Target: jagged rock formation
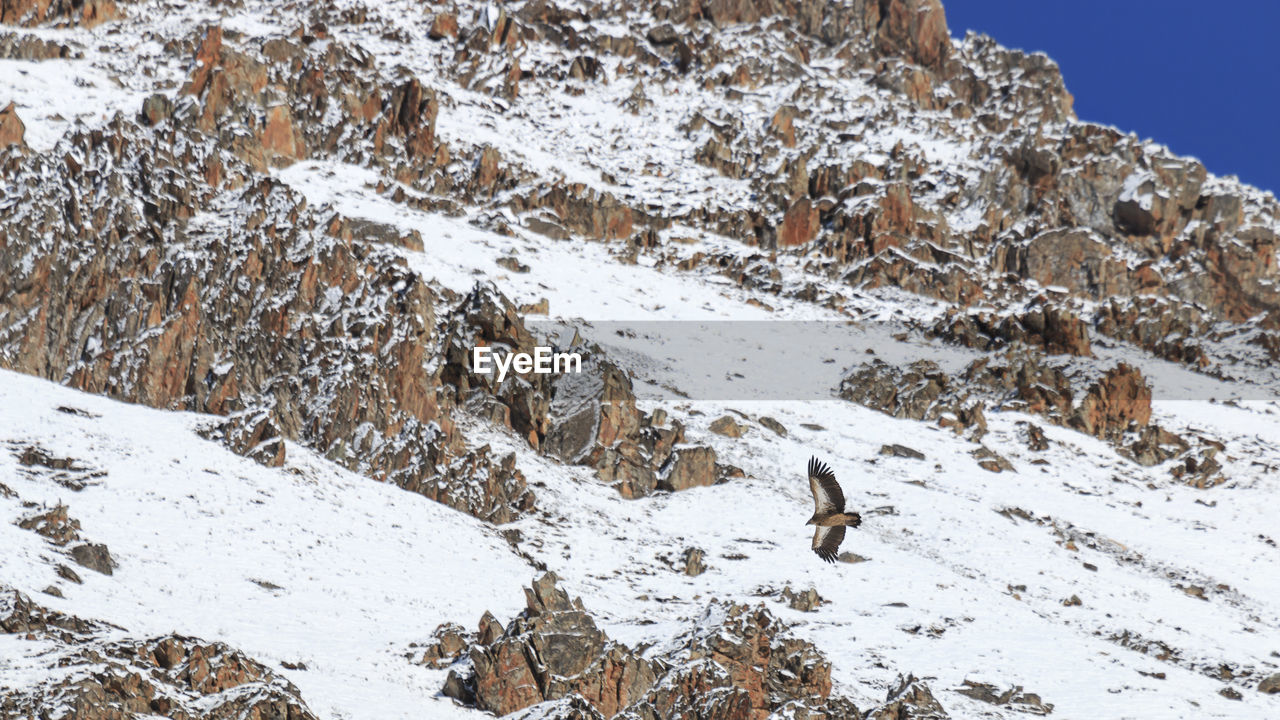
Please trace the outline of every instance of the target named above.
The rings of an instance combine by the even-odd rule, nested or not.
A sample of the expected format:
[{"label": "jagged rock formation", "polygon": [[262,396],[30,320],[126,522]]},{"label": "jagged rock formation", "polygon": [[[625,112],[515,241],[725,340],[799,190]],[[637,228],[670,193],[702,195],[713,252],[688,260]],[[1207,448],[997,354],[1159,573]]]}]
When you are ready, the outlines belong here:
[{"label": "jagged rock formation", "polygon": [[[557,584],[555,575],[548,572],[526,589],[527,608],[503,629],[487,613],[477,634],[465,638],[458,628],[441,627],[422,660],[437,665],[456,658],[443,692],[448,696],[499,715],[530,709],[524,717],[591,717],[636,719],[694,717],[706,720],[733,719],[761,720],[781,711],[789,717],[860,717],[859,711],[845,699],[831,696],[830,664],[811,643],[786,636],[784,624],[763,607],[713,602],[685,633],[662,645],[660,652],[638,652],[612,640],[598,628],[580,599],[572,599]],[[888,705],[871,711],[874,718],[946,718],[924,684],[909,678],[901,690],[890,693]]]},{"label": "jagged rock formation", "polygon": [[123,635],[120,629],[105,623],[78,618],[43,608],[15,590],[4,588],[0,590],[0,631],[41,646],[40,661],[49,673],[47,679],[28,688],[6,689],[0,696],[0,713],[7,717],[55,717],[83,720],[154,716],[184,720],[195,718],[250,718],[288,720],[311,720],[315,719],[293,685],[254,660],[225,645],[177,635],[141,640]]},{"label": "jagged rock formation", "polygon": [[[149,96],[135,116],[66,138],[59,153],[31,156],[11,150],[3,166],[22,200],[3,209],[3,260],[20,271],[0,284],[0,355],[5,365],[132,401],[228,415],[210,435],[270,465],[284,462],[284,438],[302,441],[347,465],[501,522],[530,504],[516,474],[470,455],[451,422],[449,397],[476,405],[474,385],[446,392],[424,347],[438,313],[432,294],[384,247],[422,242],[317,213],[262,172],[314,156],[372,166],[401,184],[388,197],[420,208],[506,208],[525,228],[553,236],[627,240],[633,251],[665,253],[658,232],[677,222],[808,258],[809,270],[860,289],[890,285],[953,303],[959,310],[933,331],[972,347],[1031,346],[1048,353],[1091,356],[1090,334],[1100,332],[1212,372],[1221,364],[1197,337],[1247,333],[1259,364],[1273,355],[1275,202],[1208,177],[1199,165],[1075,119],[1056,67],[1042,56],[1017,54],[976,36],[953,44],[937,2],[672,5],[599,8],[591,15],[543,1],[490,17],[456,5],[420,19],[445,78],[515,104],[523,82],[576,86],[603,82],[603,64],[651,85],[678,80],[727,89],[731,102],[712,104],[698,93],[677,121],[687,138],[706,138],[694,161],[749,188],[754,205],[735,194],[674,205],[648,202],[643,181],[620,193],[550,181],[488,146],[451,148],[435,136],[440,103],[434,90],[403,68],[383,68],[361,47],[284,38],[246,38],[217,26],[198,29],[172,47],[192,60],[179,91]],[[601,401],[563,409],[571,418],[552,424],[550,388],[479,387],[482,395],[499,392],[486,414],[565,461],[590,465],[629,497],[716,481],[712,451],[676,448],[684,431],[633,410],[626,375],[604,363]],[[700,258],[748,287],[806,297],[813,287],[786,288],[762,257]],[[18,5],[4,11],[5,22],[39,22],[80,12],[84,22],[113,16],[114,5]],[[775,86],[799,77],[803,66],[823,69],[776,109],[745,101],[733,88]],[[907,117],[915,137],[945,137],[946,159],[918,142],[878,146],[884,129]],[[313,14],[313,38],[360,20],[322,3]],[[431,491],[464,458],[488,480]],[[579,48],[568,68],[550,66],[532,47]],[[821,118],[808,109],[826,102],[866,108],[848,119]],[[635,34],[618,39],[581,20],[625,19]],[[2,120],[10,147],[22,147],[22,122],[11,106]],[[445,385],[461,379],[456,358],[445,364]],[[167,257],[158,248],[178,245],[193,252]],[[599,417],[594,451],[584,435]],[[374,382],[350,382],[352,366]],[[666,113],[637,100],[635,112]]]},{"label": "jagged rock formation", "polygon": [[120,17],[121,13],[114,0],[3,0],[0,4],[0,24],[28,26],[50,23],[61,25],[77,24],[89,27]]},{"label": "jagged rock formation", "polygon": [[719,479],[715,453],[708,447],[684,445],[685,427],[658,408],[649,414],[639,409],[627,372],[606,358],[600,347],[572,347],[581,357],[580,371],[543,375],[511,375],[500,381],[497,372],[479,373],[472,366],[472,347],[487,347],[503,355],[516,352],[531,354],[542,340],[533,337],[516,307],[492,286],[477,286],[444,322],[441,356],[444,362],[442,382],[456,390],[455,403],[525,438],[531,447],[563,462],[595,468],[600,478],[628,498],[642,497],[656,490],[678,490],[713,484]]},{"label": "jagged rock formation", "polygon": [[936,422],[978,442],[986,432],[986,415],[994,409],[1022,411],[1041,415],[1050,421],[1111,442],[1121,454],[1147,467],[1177,458],[1181,461],[1170,468],[1172,477],[1201,488],[1223,483],[1219,462],[1214,459],[1223,446],[1215,440],[1198,436],[1189,441],[1151,422],[1152,391],[1139,370],[1122,362],[1101,374],[1065,363],[1053,363],[1033,348],[1022,348],[973,361],[953,378],[929,360],[916,361],[906,368],[898,368],[879,360],[861,364],[842,381],[840,396],[897,417]]}]

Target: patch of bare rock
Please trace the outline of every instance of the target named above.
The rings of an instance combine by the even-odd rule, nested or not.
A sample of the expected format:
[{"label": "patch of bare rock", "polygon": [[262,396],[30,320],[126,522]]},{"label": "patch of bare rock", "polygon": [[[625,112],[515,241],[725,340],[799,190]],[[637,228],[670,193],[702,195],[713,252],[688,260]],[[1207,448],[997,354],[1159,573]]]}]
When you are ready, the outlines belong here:
[{"label": "patch of bare rock", "polygon": [[[1211,487],[1225,481],[1217,455],[1223,448],[1222,444],[1204,437],[1183,438],[1151,422],[1152,389],[1139,369],[1122,362],[1101,374],[1067,360],[1051,361],[1039,350],[1024,347],[978,358],[958,372],[950,375],[930,360],[919,360],[901,368],[878,359],[856,366],[843,380],[839,393],[844,398],[899,418],[934,422],[978,443],[987,431],[986,414],[998,410],[1011,410],[1040,415],[1050,422],[1111,442],[1120,454],[1144,466],[1153,466],[1176,458],[1180,461],[1169,470],[1173,479],[1199,487]],[[982,467],[994,471],[1012,471],[1014,466],[990,449],[981,446],[973,452]],[[1034,449],[1048,446],[1039,428],[1027,430],[1029,447]],[[899,454],[889,445],[887,454]]]},{"label": "patch of bare rock", "polygon": [[36,679],[29,686],[0,689],[0,715],[7,717],[57,717],[72,720],[109,720],[128,717],[162,717],[176,720],[249,718],[281,720],[311,720],[315,718],[293,685],[262,664],[224,644],[175,635],[139,640],[106,623],[78,618],[43,608],[15,589],[0,588],[0,631],[40,647],[29,656],[44,664],[48,672],[44,679]]},{"label": "patch of bare rock", "polygon": [[[710,720],[759,720],[781,711],[792,717],[863,717],[848,700],[831,695],[830,665],[813,644],[786,635],[786,625],[765,608],[715,601],[680,635],[642,652],[615,641],[600,630],[580,599],[573,599],[557,585],[557,576],[548,572],[526,589],[526,609],[504,628],[487,613],[474,634],[453,626],[440,628],[419,659],[436,667],[453,663],[443,692],[461,703],[501,715],[517,712],[528,718],[623,718],[637,720],[694,717]],[[924,684],[909,678],[866,718],[946,718],[945,713]]]}]

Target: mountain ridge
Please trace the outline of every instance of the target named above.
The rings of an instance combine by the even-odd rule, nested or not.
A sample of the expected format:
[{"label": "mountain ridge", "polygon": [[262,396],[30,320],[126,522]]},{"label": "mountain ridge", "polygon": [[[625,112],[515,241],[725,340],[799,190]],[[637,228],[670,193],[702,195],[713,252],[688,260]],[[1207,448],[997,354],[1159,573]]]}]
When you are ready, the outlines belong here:
[{"label": "mountain ridge", "polygon": [[[263,653],[320,717],[380,717],[379,691],[398,715],[475,716],[470,704],[537,717],[808,717],[830,712],[877,717],[1100,713],[1117,717],[1268,716],[1277,664],[1264,638],[1275,630],[1274,545],[1256,508],[1275,494],[1274,405],[1280,316],[1274,252],[1280,224],[1276,199],[1116,130],[1078,121],[1058,68],[1047,56],[1010,51],[979,35],[953,41],[937,0],[470,3],[169,4],[162,1],[34,4],[12,0],[1,13],[3,62],[22,71],[0,86],[18,100],[0,113],[0,263],[0,366],[45,380],[7,375],[5,482],[14,548],[0,581],[67,615],[99,617],[153,637],[173,630]],[[128,467],[133,452],[163,456],[152,441],[42,403],[46,395],[77,408],[89,401],[49,382],[135,404],[144,428],[174,425],[173,450],[202,458],[235,505],[278,483],[301,495],[272,509],[308,508],[357,534],[292,525],[358,557],[371,546],[430,549],[427,598],[391,562],[370,579],[351,567],[336,588],[351,605],[327,604],[312,560],[280,572],[291,584],[248,574],[252,545],[221,561],[243,609],[212,603],[233,628],[161,603],[150,617],[119,604],[141,588],[138,569],[170,567],[173,593],[194,582],[191,558],[157,550],[120,528],[106,540],[116,573],[98,578],[51,538],[22,527],[33,507],[73,517],[96,545],[105,517],[217,512],[204,498],[146,497],[165,480],[152,468],[94,474],[101,460]],[[593,320],[822,320],[883,329],[847,344],[812,346],[841,369],[829,401],[688,397],[700,365],[670,372],[591,325]],[[529,666],[539,692],[474,693],[493,679],[485,658],[538,654],[560,630],[522,630],[515,590],[536,581],[525,611],[538,618],[534,594],[582,596],[620,653],[617,668],[658,668],[620,701]],[[769,645],[777,632],[830,659],[831,681],[784,694],[757,683],[729,646],[662,655],[649,650],[700,629],[710,606],[754,613]],[[808,504],[798,472],[814,449],[827,453],[869,521],[833,575],[808,568],[807,536],[774,509]],[[586,377],[487,377],[469,366],[475,343],[524,351],[541,342],[529,320],[542,315],[577,329]],[[449,507],[427,511],[427,527],[392,533],[357,489],[358,476],[381,481],[375,500],[424,512],[417,495]],[[334,640],[310,627],[331,615],[349,619],[379,642],[345,667]],[[412,660],[439,623],[471,624],[484,617],[476,636],[454,635],[432,669]],[[1202,378],[1232,403],[1165,395],[1162,374]],[[487,551],[457,565],[431,528],[459,534]],[[362,520],[304,498],[314,483],[367,510]],[[888,364],[884,336],[949,362]],[[23,712],[49,711],[29,674],[12,678]],[[306,608],[280,643],[248,611],[284,622],[293,603]],[[1242,549],[1230,560],[1197,546],[1210,529]],[[487,574],[484,597],[451,598],[459,577]],[[267,554],[313,552],[267,532]],[[34,658],[29,641],[9,633],[6,650]],[[124,418],[132,411],[95,399],[92,412]],[[1078,676],[1049,663],[1052,647],[1069,655]],[[397,626],[374,632],[366,623],[384,610]],[[567,589],[538,591],[549,569]],[[79,454],[55,448],[60,432],[75,440]],[[388,583],[393,602],[358,582]],[[752,510],[725,518],[720,504]],[[370,671],[388,679],[360,689]]]}]

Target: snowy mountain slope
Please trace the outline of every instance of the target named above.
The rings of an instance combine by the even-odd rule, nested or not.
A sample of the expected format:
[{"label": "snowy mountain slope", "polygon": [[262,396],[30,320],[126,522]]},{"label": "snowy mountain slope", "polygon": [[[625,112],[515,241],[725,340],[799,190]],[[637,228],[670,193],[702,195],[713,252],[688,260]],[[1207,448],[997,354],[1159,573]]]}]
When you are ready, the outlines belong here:
[{"label": "snowy mountain slope", "polygon": [[[761,603],[831,661],[832,693],[878,717],[932,717],[925,701],[890,710],[904,674],[920,676],[952,717],[1020,717],[1025,710],[1067,718],[1280,717],[1280,590],[1273,512],[1279,463],[1275,199],[1135,138],[1075,120],[1055,65],[975,37],[951,41],[937,2],[469,3],[176,4],[146,0],[90,17],[61,2],[4,41],[1,131],[26,124],[1,156],[0,363],[49,380],[0,370],[1,534],[0,581],[54,610],[113,623],[142,638],[175,632],[229,643],[290,680],[319,718],[483,717],[466,684],[503,684],[475,663],[496,646],[483,627],[429,669],[422,647],[443,622],[471,628],[491,610],[535,669],[552,640],[524,629],[536,602],[520,593],[546,569],[643,668],[666,669],[691,633],[725,634],[722,603]],[[621,373],[591,426],[602,459],[574,465],[551,449],[570,421],[556,412],[556,385],[531,377],[486,384],[451,352],[478,341],[519,347],[525,328],[563,345],[576,332]],[[980,400],[981,421],[958,420],[942,399],[921,411],[834,399],[846,380],[874,359],[899,369],[921,359]],[[845,540],[845,561],[828,567],[811,554],[804,463],[814,454],[831,464],[865,523]],[[663,676],[708,717],[814,717],[816,703],[762,693],[752,673],[714,685]],[[63,656],[53,639],[0,633],[0,702],[39,685]],[[117,565],[109,576],[79,566],[63,547],[18,523],[62,502],[85,542],[106,544]],[[536,718],[597,717],[572,705],[596,674],[517,686],[506,703]],[[699,447],[715,453],[686,489],[623,498],[616,455],[662,477]],[[640,407],[609,440],[606,413],[628,405],[632,384]],[[733,689],[751,696],[743,715],[705,704]],[[825,602],[807,613],[781,594],[813,589]],[[72,491],[56,459],[74,458],[87,487]],[[987,702],[1018,685],[1044,702]],[[666,717],[648,695],[626,717]],[[172,413],[78,393],[56,382],[166,409]],[[987,362],[1014,380],[984,387]],[[706,572],[686,572],[688,550],[701,551]]]},{"label": "snowy mountain slope", "polygon": [[[1274,641],[1279,623],[1274,546],[1261,537],[1275,489],[1267,484],[1213,493],[1169,485],[1154,494],[1099,443],[1047,428],[1053,448],[1041,454],[1022,450],[1014,418],[1003,419],[991,445],[1012,458],[1020,473],[993,475],[977,468],[965,443],[936,430],[835,401],[824,403],[752,403],[733,409],[775,418],[792,431],[786,440],[753,423],[742,439],[720,441],[718,449],[750,474],[742,481],[632,503],[579,471],[568,471],[523,449],[509,435],[484,438],[517,451],[541,492],[543,511],[512,525],[525,536],[519,546],[566,578],[620,640],[658,641],[697,615],[707,597],[758,599],[786,587],[815,588],[828,603],[812,614],[773,607],[832,658],[838,681],[861,701],[893,681],[893,668],[929,668],[936,688],[959,687],[964,679],[1024,686],[1052,702],[1063,716],[1168,717],[1270,717],[1275,701],[1251,693],[1243,704],[1213,697],[1223,681],[1206,677],[1225,664],[1238,674],[1266,674],[1275,667]],[[6,372],[3,437],[11,445],[38,445],[53,455],[87,458],[106,475],[77,493],[24,472],[6,455],[5,481],[25,502],[66,503],[91,540],[108,544],[120,566],[110,578],[86,572],[83,587],[58,581],[42,538],[7,524],[3,582],[32,594],[54,583],[68,596],[45,605],[153,633],[177,631],[224,639],[268,661],[304,662],[308,670],[286,672],[323,717],[409,717],[425,706],[443,714],[436,673],[413,669],[402,657],[440,622],[472,623],[483,612],[514,613],[517,587],[534,571],[483,525],[421,498],[362,480],[300,451],[284,469],[264,469],[192,434],[202,418],[125,406]],[[855,507],[868,508],[866,525],[846,542],[868,562],[831,567],[811,561],[803,522],[809,502],[798,470],[810,453],[831,459]],[[1277,424],[1262,410],[1200,405],[1194,408],[1204,429],[1260,431]],[[697,578],[675,573],[664,561],[691,546],[705,550],[709,569]],[[1176,660],[1164,662],[1115,643],[1123,632],[1175,648]],[[900,443],[926,452],[924,461],[876,455],[886,443]],[[691,403],[695,427],[722,411],[715,403]],[[992,710],[945,694],[951,706],[975,713]],[[1030,519],[995,514],[1008,508],[1025,510]],[[1178,589],[1204,587],[1207,601]],[[69,415],[58,407],[72,407],[98,416]],[[9,516],[22,515],[20,503],[9,500]]]},{"label": "snowy mountain slope", "polygon": [[[3,453],[3,483],[18,494],[5,499],[0,581],[37,598],[44,606],[90,618],[104,618],[137,634],[152,635],[174,632],[223,640],[271,664],[301,688],[304,697],[321,717],[412,717],[424,711],[446,716],[452,703],[434,700],[440,681],[406,662],[409,644],[424,639],[441,621],[471,623],[485,610],[508,615],[518,607],[517,589],[531,571],[496,534],[474,519],[413,494],[354,475],[295,447],[288,467],[272,470],[237,456],[192,432],[209,418],[120,404],[5,371],[0,389],[5,409],[0,424],[7,449],[36,446],[57,457],[72,457],[102,473],[88,488],[74,492],[19,464],[11,450]],[[66,504],[89,540],[107,545],[118,565],[111,577],[81,569],[82,586],[63,580],[55,572],[55,562],[69,562],[40,536],[12,524],[32,512],[25,503]],[[0,671],[0,685],[19,687],[39,680],[42,669],[16,662]],[[16,636],[4,635],[6,665],[35,650]],[[41,594],[49,585],[60,588],[65,599]],[[304,663],[306,671],[284,670],[280,662]],[[58,411],[64,406],[87,412],[89,417]]]}]

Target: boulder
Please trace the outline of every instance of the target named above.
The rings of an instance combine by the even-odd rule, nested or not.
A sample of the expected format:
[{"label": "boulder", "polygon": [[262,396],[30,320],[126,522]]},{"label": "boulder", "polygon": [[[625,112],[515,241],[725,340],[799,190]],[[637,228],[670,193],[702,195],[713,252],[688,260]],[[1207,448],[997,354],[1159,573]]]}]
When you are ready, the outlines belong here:
[{"label": "boulder", "polygon": [[105,544],[84,543],[70,548],[70,554],[77,564],[108,576],[113,574],[113,569],[117,566]]},{"label": "boulder", "polygon": [[0,149],[4,149],[12,146],[25,147],[24,137],[25,133],[25,125],[18,115],[15,103],[11,102],[0,112]]},{"label": "boulder", "polygon": [[732,416],[726,415],[717,419],[711,423],[709,428],[711,432],[727,437],[734,438],[740,438],[743,433],[743,428]]}]

